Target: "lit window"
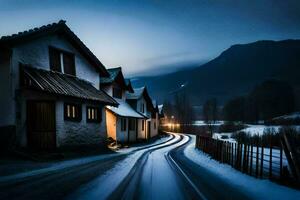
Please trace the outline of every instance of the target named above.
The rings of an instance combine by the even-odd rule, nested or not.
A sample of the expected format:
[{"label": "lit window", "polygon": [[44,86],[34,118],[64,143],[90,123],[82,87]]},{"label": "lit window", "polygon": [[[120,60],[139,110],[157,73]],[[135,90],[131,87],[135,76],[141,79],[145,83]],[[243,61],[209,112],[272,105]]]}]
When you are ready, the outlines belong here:
[{"label": "lit window", "polygon": [[101,112],[100,108],[96,107],[87,107],[87,122],[100,122],[101,120]]},{"label": "lit window", "polygon": [[81,121],[82,116],[81,115],[81,105],[79,104],[65,103],[64,106],[64,120],[75,121]]}]

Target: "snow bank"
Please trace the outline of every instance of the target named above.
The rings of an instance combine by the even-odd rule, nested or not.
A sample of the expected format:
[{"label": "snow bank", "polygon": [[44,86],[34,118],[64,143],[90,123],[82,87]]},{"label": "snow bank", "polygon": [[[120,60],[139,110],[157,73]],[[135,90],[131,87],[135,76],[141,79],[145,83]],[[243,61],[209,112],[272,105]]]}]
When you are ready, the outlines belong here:
[{"label": "snow bank", "polygon": [[231,138],[232,134],[233,133],[214,133],[212,137],[214,139],[215,139],[227,142],[235,143],[236,141],[235,139]]},{"label": "snow bank", "polygon": [[244,174],[234,169],[230,165],[222,164],[212,159],[206,154],[199,150],[195,148],[195,136],[191,136],[192,140],[190,144],[185,148],[184,152],[185,156],[197,164],[205,168],[217,176],[222,178],[230,184],[249,195],[252,199],[265,199],[263,200],[269,199],[276,200],[276,199],[280,200],[285,199],[300,199],[300,191],[295,190],[284,186],[279,185],[268,180],[263,180],[252,177]]}]

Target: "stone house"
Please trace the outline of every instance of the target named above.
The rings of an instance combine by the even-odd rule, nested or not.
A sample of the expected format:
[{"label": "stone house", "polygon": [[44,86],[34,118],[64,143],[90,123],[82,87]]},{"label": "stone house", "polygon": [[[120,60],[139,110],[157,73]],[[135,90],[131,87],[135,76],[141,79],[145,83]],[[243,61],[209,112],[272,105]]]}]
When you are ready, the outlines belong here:
[{"label": "stone house", "polygon": [[117,102],[103,91],[100,87],[100,80],[110,75],[103,65],[97,58],[73,32],[69,28],[63,20],[59,22],[0,38],[0,85],[1,89],[0,108],[1,112],[0,119],[0,132],[7,142],[22,147],[29,147],[35,149],[53,149],[60,147],[79,145],[104,145],[106,138],[105,105],[118,106]]}]

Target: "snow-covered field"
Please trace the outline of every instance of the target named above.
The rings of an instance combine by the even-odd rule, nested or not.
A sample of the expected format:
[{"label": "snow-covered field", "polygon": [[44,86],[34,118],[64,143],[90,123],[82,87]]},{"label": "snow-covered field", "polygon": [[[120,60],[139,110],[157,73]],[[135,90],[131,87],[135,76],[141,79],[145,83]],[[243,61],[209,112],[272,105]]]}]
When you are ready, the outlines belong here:
[{"label": "snow-covered field", "polygon": [[288,199],[300,199],[300,191],[283,186],[279,185],[268,180],[257,179],[253,177],[244,174],[234,169],[230,165],[222,164],[212,159],[206,154],[199,150],[195,148],[195,136],[191,136],[193,141],[187,147],[184,151],[185,156],[194,162],[203,167],[204,167],[211,172],[222,178],[230,184],[234,186],[248,194],[250,198],[255,199],[262,199],[266,200],[267,199],[274,200],[279,199],[277,200]]},{"label": "snow-covered field", "polygon": [[[258,125],[246,124],[247,127],[237,132],[244,132],[253,136],[258,135],[260,136],[266,134],[264,133],[268,133],[269,130],[273,132],[274,133],[279,132],[281,126],[274,125],[270,126],[264,125]],[[224,141],[233,142],[235,142],[235,139],[231,138],[232,134],[233,134],[232,132],[224,133],[219,133],[217,132],[213,134],[213,138],[216,139]],[[299,131],[300,131],[300,126],[289,126]]]},{"label": "snow-covered field", "polygon": [[[204,122],[206,121],[201,120],[197,120],[192,122],[194,123],[191,125],[198,126],[204,126],[208,125]],[[223,121],[217,121],[213,124],[211,125],[221,125],[225,122]]]}]

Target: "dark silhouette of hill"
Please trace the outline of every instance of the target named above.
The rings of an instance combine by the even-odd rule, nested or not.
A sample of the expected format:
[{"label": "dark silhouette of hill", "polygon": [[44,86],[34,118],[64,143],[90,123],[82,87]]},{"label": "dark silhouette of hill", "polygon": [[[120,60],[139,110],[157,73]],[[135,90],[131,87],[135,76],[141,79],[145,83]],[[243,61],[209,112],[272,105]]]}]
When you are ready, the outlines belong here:
[{"label": "dark silhouette of hill", "polygon": [[214,59],[196,68],[179,71],[164,75],[152,77],[138,77],[133,80],[133,85],[137,87],[147,85],[151,95],[161,103],[165,98],[169,98],[180,89],[181,84],[185,85],[181,90],[185,90],[191,97],[193,105],[200,105],[209,98],[216,97],[219,103],[223,103],[230,98],[239,95],[247,94],[254,86],[263,81],[269,79],[275,79],[287,81],[296,88],[300,88],[300,40],[266,41],[258,41],[253,43],[233,45]]}]

